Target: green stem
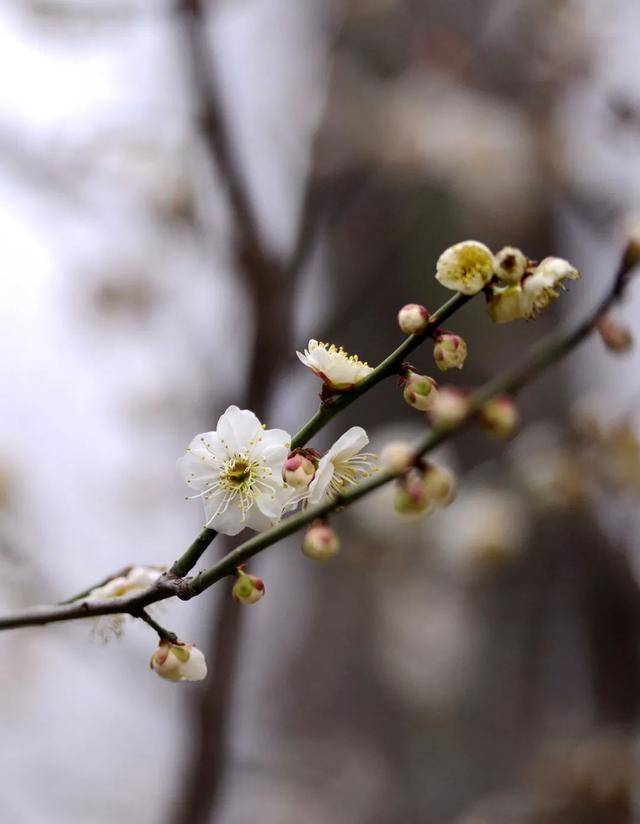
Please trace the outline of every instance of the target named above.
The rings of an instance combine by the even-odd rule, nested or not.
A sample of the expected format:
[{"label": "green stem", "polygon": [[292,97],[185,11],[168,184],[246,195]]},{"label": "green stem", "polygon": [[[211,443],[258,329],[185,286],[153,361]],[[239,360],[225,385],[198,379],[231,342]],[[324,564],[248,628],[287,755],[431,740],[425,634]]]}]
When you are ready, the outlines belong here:
[{"label": "green stem", "polygon": [[171,574],[177,577],[181,578],[185,576],[191,571],[205,551],[216,537],[218,533],[215,530],[205,527],[188,548],[173,564],[170,570]]}]

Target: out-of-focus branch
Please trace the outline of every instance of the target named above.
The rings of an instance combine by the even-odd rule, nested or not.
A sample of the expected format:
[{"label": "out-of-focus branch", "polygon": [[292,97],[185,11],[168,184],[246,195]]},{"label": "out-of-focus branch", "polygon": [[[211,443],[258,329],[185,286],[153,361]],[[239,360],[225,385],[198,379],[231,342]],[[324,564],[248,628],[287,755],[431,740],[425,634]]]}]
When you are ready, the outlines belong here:
[{"label": "out-of-focus branch", "polygon": [[224,115],[222,98],[219,90],[214,60],[207,36],[207,4],[202,0],[177,0],[176,8],[185,35],[185,52],[189,59],[189,67],[196,96],[201,133],[207,144],[211,156],[226,189],[234,219],[234,230],[236,234],[236,254],[243,270],[266,263],[265,253],[247,187],[235,156],[227,124]]},{"label": "out-of-focus branch", "polygon": [[[150,604],[176,595],[184,601],[199,595],[223,577],[233,574],[238,565],[315,520],[339,508],[344,508],[402,474],[385,471],[354,487],[335,498],[297,513],[269,530],[255,536],[235,549],[218,562],[191,579],[178,579],[169,572],[150,588],[136,595],[95,602],[82,601],[60,606],[35,608],[0,619],[0,630],[4,629],[118,613],[138,614],[140,609]],[[476,414],[487,401],[504,393],[515,394],[547,368],[559,361],[575,349],[593,330],[597,321],[624,293],[630,271],[637,258],[625,255],[610,289],[590,314],[573,329],[550,336],[537,346],[523,362],[473,393],[469,399],[466,417],[455,427],[430,431],[416,446],[415,455],[416,460],[456,435],[471,422]],[[379,370],[388,362],[384,361]]]}]

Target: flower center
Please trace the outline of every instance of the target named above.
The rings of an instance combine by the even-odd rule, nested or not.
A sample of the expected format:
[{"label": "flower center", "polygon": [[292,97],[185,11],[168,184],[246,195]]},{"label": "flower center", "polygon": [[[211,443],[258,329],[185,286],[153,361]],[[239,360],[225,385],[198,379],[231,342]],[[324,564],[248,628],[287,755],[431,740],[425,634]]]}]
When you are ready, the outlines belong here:
[{"label": "flower center", "polygon": [[254,464],[242,458],[234,457],[227,464],[221,473],[221,480],[225,481],[232,487],[239,488],[246,484],[250,487],[252,484],[253,468]]}]

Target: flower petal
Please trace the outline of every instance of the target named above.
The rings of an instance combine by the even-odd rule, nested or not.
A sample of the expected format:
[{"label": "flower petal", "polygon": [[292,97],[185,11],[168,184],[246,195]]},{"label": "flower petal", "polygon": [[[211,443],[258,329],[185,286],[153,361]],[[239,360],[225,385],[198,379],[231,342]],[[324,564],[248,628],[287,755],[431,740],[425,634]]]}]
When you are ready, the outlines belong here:
[{"label": "flower petal", "polygon": [[240,410],[237,406],[233,405],[228,407],[218,421],[216,430],[221,443],[226,449],[228,453],[238,453],[249,446],[249,442],[256,438],[262,430],[261,424],[256,415],[249,410]]},{"label": "flower petal", "polygon": [[327,454],[332,461],[336,462],[345,460],[353,456],[359,452],[369,443],[369,439],[365,430],[359,426],[354,426],[348,430],[336,441]]}]

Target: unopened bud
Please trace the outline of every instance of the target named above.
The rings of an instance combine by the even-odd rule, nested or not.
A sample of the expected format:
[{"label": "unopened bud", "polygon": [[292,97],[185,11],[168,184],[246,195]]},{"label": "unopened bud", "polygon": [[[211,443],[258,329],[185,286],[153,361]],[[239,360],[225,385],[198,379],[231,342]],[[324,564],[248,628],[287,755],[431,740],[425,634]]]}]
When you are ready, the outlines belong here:
[{"label": "unopened bud", "polygon": [[245,573],[239,568],[237,578],[232,590],[232,595],[236,601],[246,605],[252,605],[259,601],[263,596],[265,592],[265,586],[263,581],[256,576]]},{"label": "unopened bud", "polygon": [[425,492],[427,496],[436,506],[445,507],[449,505],[454,500],[456,492],[456,477],[454,473],[446,467],[429,463],[424,471],[422,481]]},{"label": "unopened bud", "polygon": [[204,654],[192,644],[183,644],[161,641],[158,647],[154,652],[150,661],[150,667],[162,678],[172,681],[196,681],[203,680],[207,674],[207,667]]},{"label": "unopened bud", "polygon": [[420,475],[416,473],[401,479],[396,485],[395,489],[394,502],[395,511],[399,514],[404,515],[415,515],[426,514],[432,510],[434,506],[433,502],[428,496]]},{"label": "unopened bud", "polygon": [[619,323],[610,313],[600,318],[596,324],[597,329],[605,346],[611,351],[617,353],[622,353],[627,351],[633,346],[633,338],[630,329],[626,326]]},{"label": "unopened bud", "polygon": [[400,514],[408,515],[429,514],[434,508],[447,506],[454,500],[456,488],[456,481],[455,476],[451,471],[444,467],[429,463],[416,469],[399,480],[396,486],[394,503],[396,511]]},{"label": "unopened bud", "polygon": [[283,468],[283,479],[287,485],[297,489],[303,489],[309,486],[314,477],[316,470],[316,464],[310,459],[302,454],[294,454],[285,461]]},{"label": "unopened bud", "polygon": [[434,348],[434,359],[438,368],[443,371],[453,368],[462,369],[467,356],[467,345],[463,338],[455,334],[447,332],[443,332],[438,335]]},{"label": "unopened bud", "polygon": [[504,247],[495,256],[495,264],[494,271],[496,276],[504,283],[514,285],[519,284],[529,264],[528,259],[520,249],[513,247]]},{"label": "unopened bud", "polygon": [[456,427],[467,417],[469,409],[469,402],[466,393],[455,387],[447,386],[438,390],[437,395],[429,411],[429,421],[433,428],[447,429]]},{"label": "unopened bud", "polygon": [[414,454],[412,446],[407,441],[392,441],[383,448],[380,457],[384,467],[395,473],[401,473],[410,467],[414,461]]},{"label": "unopened bud", "polygon": [[302,551],[304,555],[313,560],[320,561],[325,561],[335,556],[340,551],[340,541],[336,532],[326,524],[319,522],[315,522],[310,528],[305,535],[302,547]]},{"label": "unopened bud", "polygon": [[421,411],[425,411],[430,408],[437,394],[437,384],[435,380],[428,376],[424,376],[410,371],[406,376],[403,395],[405,401],[412,407]]},{"label": "unopened bud", "polygon": [[482,407],[478,414],[478,421],[482,428],[489,434],[497,438],[505,438],[510,436],[515,430],[519,423],[519,414],[516,405],[510,396],[506,395],[502,395],[485,403]]},{"label": "unopened bud", "polygon": [[417,304],[407,304],[398,312],[398,323],[402,332],[406,335],[422,334],[427,328],[429,320],[429,315],[427,310],[424,306]]}]

